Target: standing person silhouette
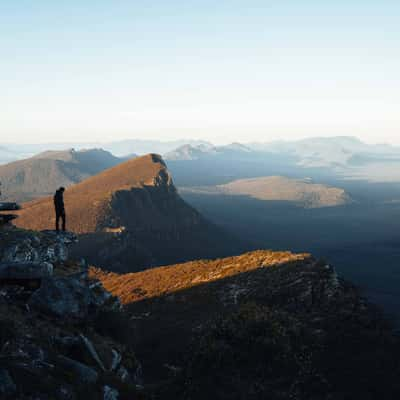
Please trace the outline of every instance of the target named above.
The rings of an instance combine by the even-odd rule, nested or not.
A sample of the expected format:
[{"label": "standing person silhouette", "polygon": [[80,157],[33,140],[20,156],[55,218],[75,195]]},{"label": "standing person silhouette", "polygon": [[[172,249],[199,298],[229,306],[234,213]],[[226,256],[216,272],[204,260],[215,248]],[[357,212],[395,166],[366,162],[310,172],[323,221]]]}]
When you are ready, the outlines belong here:
[{"label": "standing person silhouette", "polygon": [[62,230],[65,231],[66,229],[66,216],[64,204],[64,199],[63,197],[65,189],[64,187],[60,187],[56,192],[54,196],[54,202],[56,217],[56,231],[59,231],[59,221],[61,217],[62,223]]}]

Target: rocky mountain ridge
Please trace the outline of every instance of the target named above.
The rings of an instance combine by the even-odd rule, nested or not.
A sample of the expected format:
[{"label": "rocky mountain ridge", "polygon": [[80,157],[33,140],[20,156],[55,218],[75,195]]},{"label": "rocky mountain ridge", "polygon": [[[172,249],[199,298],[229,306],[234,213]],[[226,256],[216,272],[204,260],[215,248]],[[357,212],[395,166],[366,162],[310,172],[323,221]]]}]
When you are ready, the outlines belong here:
[{"label": "rocky mountain ridge", "polygon": [[[72,249],[73,255],[78,258],[84,256],[91,263],[108,269],[127,272],[155,265],[161,265],[205,256],[210,257],[227,254],[239,250],[241,245],[238,241],[223,232],[203,218],[198,212],[182,200],[178,194],[166,165],[160,156],[152,154],[131,160],[103,172],[69,188],[65,193],[68,229],[80,235],[79,244]],[[24,204],[16,224],[24,228],[38,230],[51,229],[54,224],[54,209],[51,197]]]},{"label": "rocky mountain ridge", "polygon": [[[230,258],[215,260],[202,260],[154,269],[132,274],[119,275],[92,268],[90,275],[100,280],[109,291],[120,298],[134,321],[136,335],[132,340],[150,382],[165,382],[156,386],[159,399],[255,399],[268,398],[275,399],[340,400],[349,398],[394,399],[400,392],[397,377],[399,369],[399,338],[377,310],[364,299],[355,287],[339,278],[332,266],[307,254],[292,254],[288,252],[257,251]],[[379,365],[379,371],[372,365]]]}]

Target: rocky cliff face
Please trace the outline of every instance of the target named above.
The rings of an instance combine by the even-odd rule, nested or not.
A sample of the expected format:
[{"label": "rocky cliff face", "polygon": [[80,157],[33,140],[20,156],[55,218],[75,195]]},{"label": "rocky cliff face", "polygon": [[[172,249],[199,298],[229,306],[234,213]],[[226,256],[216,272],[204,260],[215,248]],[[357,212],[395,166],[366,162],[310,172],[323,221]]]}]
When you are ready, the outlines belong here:
[{"label": "rocky cliff face", "polygon": [[[240,251],[240,244],[235,240],[204,219],[200,214],[181,199],[176,190],[166,166],[161,157],[153,154],[129,161],[102,173],[68,189],[65,194],[68,229],[80,235],[79,245],[73,247],[73,255],[79,258],[83,256],[96,265],[116,271],[134,271],[147,267],[202,257],[210,257]],[[51,197],[38,201],[25,204],[16,223],[21,227],[40,230],[52,228],[54,224],[54,213]]]},{"label": "rocky cliff face", "polygon": [[104,290],[99,282],[88,279],[85,263],[78,264],[69,262],[68,248],[77,238],[71,234],[56,234],[52,232],[35,232],[3,227],[0,235],[0,398],[24,400],[32,399],[55,400],[78,399],[138,399],[138,386],[142,382],[141,367],[125,338],[123,329],[130,330],[129,321],[124,317],[120,301]]}]

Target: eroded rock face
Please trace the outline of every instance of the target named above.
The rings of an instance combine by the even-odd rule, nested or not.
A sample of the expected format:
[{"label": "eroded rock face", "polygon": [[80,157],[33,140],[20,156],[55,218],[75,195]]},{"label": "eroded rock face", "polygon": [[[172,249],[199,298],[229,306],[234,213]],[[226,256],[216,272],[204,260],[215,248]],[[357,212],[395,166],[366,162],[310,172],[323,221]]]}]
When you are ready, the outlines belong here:
[{"label": "eroded rock face", "polygon": [[76,235],[68,232],[58,233],[54,231],[49,231],[37,232],[15,229],[2,232],[0,239],[0,263],[7,263],[12,262],[16,263],[37,262],[61,263],[67,261],[68,257],[68,246],[77,241]]},{"label": "eroded rock face", "polygon": [[61,278],[47,279],[43,281],[41,287],[32,296],[29,302],[30,306],[45,313],[53,315],[62,318],[86,318],[91,302],[91,295],[89,290],[87,290],[87,286],[78,280],[73,279],[66,277],[68,278]]}]

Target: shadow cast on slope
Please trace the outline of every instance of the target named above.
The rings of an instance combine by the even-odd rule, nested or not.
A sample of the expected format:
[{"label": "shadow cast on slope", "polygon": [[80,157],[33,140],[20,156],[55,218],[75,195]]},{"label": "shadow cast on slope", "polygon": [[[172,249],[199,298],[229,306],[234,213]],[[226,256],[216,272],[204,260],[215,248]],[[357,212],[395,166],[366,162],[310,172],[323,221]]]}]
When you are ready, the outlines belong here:
[{"label": "shadow cast on slope", "polygon": [[[398,363],[393,355],[398,353],[398,342],[393,341],[389,327],[374,308],[367,306],[354,287],[342,282],[339,287],[335,275],[325,265],[310,258],[303,261],[290,262],[275,267],[261,268],[208,282],[201,283],[187,289],[169,292],[152,298],[134,301],[126,306],[136,326],[132,336],[132,343],[143,363],[145,374],[150,381],[156,382],[167,378],[170,366],[185,369],[194,368],[195,379],[213,381],[213,373],[219,375],[220,382],[229,382],[232,371],[238,374],[256,373],[252,369],[252,354],[246,355],[248,345],[254,350],[253,345],[248,341],[257,340],[254,344],[264,355],[264,362],[257,357],[258,369],[265,363],[266,371],[261,372],[268,374],[268,358],[282,347],[288,339],[283,332],[291,332],[290,345],[297,352],[295,356],[300,357],[301,352],[317,371],[339,390],[364,393],[366,380],[375,378],[375,382],[367,385],[369,390],[377,390],[384,380],[395,382],[392,369],[398,370]],[[282,325],[282,338],[278,334],[267,347],[263,341],[270,339],[262,333],[254,332],[258,325],[258,321],[247,320],[244,332],[240,326],[229,327],[228,339],[223,332],[229,324],[242,324],[240,314],[243,308],[250,307],[256,314],[260,312],[265,323]],[[222,367],[227,371],[215,371],[211,363],[208,370],[196,371],[196,356],[205,350],[208,358],[212,356],[207,349],[221,352],[220,357],[226,357],[226,352],[240,353],[243,365],[235,365],[234,359]],[[381,363],[381,372],[373,371],[366,365],[373,362]],[[236,345],[229,350],[219,342],[233,339]],[[138,288],[136,294],[145,298],[147,294]],[[209,342],[204,345],[205,336]]]}]

